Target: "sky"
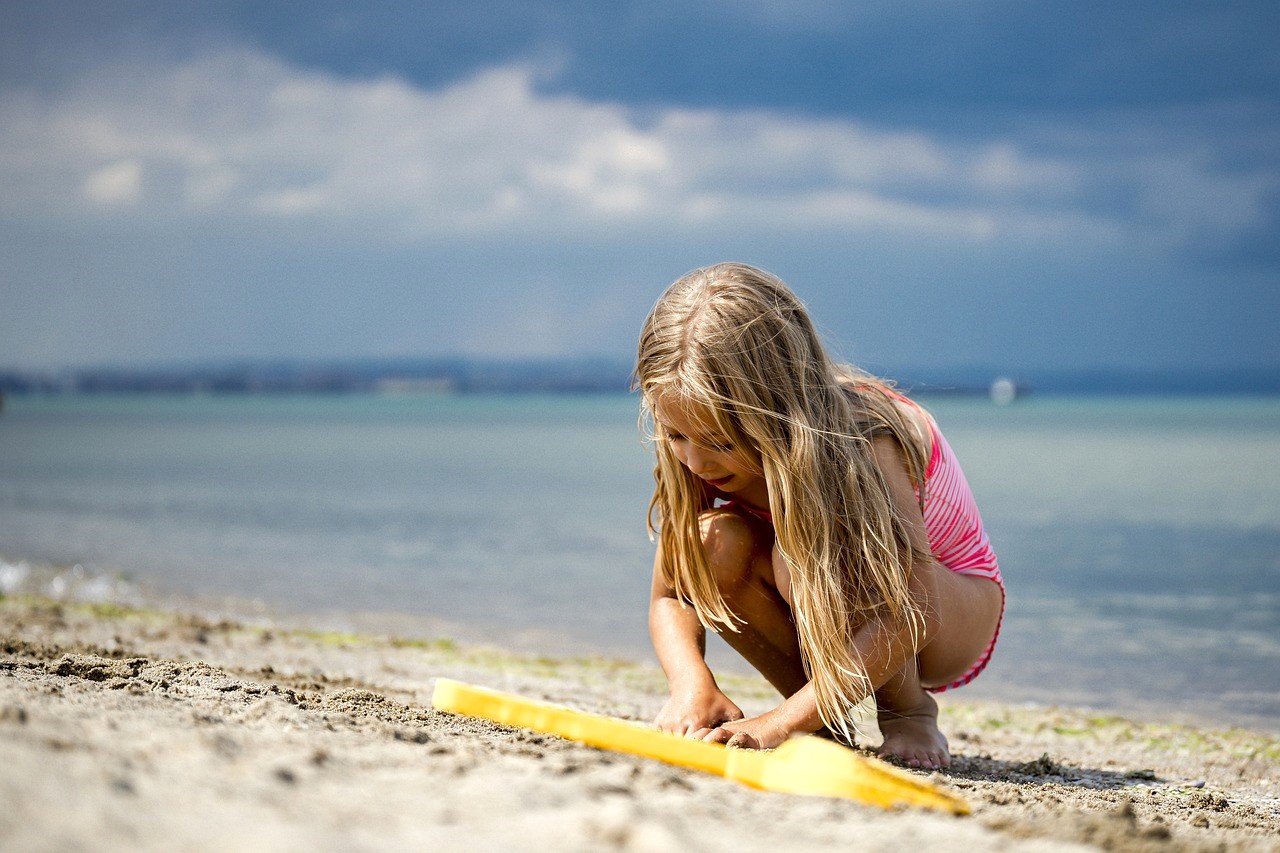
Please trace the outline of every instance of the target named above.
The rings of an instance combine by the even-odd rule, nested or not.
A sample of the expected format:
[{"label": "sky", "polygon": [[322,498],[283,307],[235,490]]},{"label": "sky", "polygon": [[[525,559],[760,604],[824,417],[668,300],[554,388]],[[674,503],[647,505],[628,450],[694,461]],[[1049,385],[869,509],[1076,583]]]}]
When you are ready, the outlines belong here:
[{"label": "sky", "polygon": [[689,270],[721,260],[743,260],[777,273],[802,296],[837,355],[884,373],[980,366],[1017,376],[1047,370],[1280,368],[1280,4],[1263,2],[960,0],[593,2],[224,2],[0,0],[0,371],[281,359],[326,360],[430,356],[630,358],[642,319],[666,285]]}]

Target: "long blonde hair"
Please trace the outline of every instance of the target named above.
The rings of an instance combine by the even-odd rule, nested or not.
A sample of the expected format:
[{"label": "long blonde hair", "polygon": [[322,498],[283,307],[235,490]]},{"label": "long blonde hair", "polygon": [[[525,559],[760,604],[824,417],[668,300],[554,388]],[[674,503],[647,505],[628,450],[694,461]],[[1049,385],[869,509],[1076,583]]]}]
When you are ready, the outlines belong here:
[{"label": "long blonde hair", "polygon": [[802,303],[778,277],[744,264],[724,263],[693,271],[669,286],[648,317],[640,335],[635,382],[656,449],[655,486],[648,517],[649,531],[661,538],[665,579],[678,598],[692,604],[704,625],[713,630],[737,630],[738,621],[717,589],[701,544],[699,518],[713,503],[713,493],[678,461],[652,412],[656,399],[675,400],[708,412],[716,430],[730,442],[743,465],[761,473],[766,481],[778,548],[791,574],[792,604],[805,670],[814,686],[822,722],[847,736],[854,707],[873,689],[853,644],[855,632],[881,613],[905,620],[916,630],[920,615],[907,588],[912,562],[920,558],[895,507],[873,452],[871,439],[887,433],[904,448],[908,471],[922,498],[930,441],[895,403],[886,383],[851,367],[832,363]]}]

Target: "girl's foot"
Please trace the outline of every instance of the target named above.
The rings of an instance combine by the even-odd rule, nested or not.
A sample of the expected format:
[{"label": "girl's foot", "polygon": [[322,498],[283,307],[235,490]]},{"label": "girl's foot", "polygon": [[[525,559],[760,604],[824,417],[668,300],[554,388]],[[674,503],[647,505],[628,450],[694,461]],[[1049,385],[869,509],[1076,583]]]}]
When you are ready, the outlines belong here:
[{"label": "girl's foot", "polygon": [[938,707],[934,699],[921,691],[922,700],[915,706],[904,710],[882,709],[878,715],[878,724],[884,740],[878,751],[879,757],[899,763],[908,767],[933,770],[946,769],[950,764],[948,744],[937,725]]}]

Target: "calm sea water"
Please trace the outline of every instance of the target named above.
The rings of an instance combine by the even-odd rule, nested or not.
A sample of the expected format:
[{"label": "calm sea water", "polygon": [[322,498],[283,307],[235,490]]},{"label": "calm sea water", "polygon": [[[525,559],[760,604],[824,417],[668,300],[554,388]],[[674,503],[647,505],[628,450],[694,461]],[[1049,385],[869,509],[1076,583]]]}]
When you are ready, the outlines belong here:
[{"label": "calm sea water", "polygon": [[[652,549],[643,524],[651,482],[650,457],[637,432],[635,399],[627,397],[266,397],[12,398],[0,418],[0,591],[42,583],[54,592],[77,586],[88,595],[175,595],[202,601],[235,599],[287,613],[376,614],[389,625],[414,625],[543,650],[649,657],[645,618]],[[1009,583],[1010,601],[1002,640],[990,670],[959,695],[1212,717],[1280,732],[1280,398],[1067,398],[1033,397],[1004,408],[978,399],[926,398],[968,474]],[[715,661],[741,669],[722,649]]]}]

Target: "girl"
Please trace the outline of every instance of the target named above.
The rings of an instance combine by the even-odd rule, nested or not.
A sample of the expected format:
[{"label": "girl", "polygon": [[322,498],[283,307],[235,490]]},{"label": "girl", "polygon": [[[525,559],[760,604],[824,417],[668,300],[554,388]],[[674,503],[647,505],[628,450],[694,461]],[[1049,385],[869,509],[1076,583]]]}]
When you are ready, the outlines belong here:
[{"label": "girl", "polygon": [[[735,746],[772,749],[793,734],[828,729],[851,743],[855,706],[874,694],[883,741],[879,753],[914,767],[936,769],[949,766],[948,744],[938,728],[933,692],[966,684],[985,667],[995,643],[1004,606],[1004,584],[963,474],[931,417],[920,407],[872,376],[831,363],[801,302],[778,278],[748,265],[725,263],[692,272],[669,287],[646,320],[639,343],[636,383],[653,424],[657,458],[648,527],[658,535],[649,629],[672,693],[655,721],[660,729]],[[719,633],[778,689],[785,701],[767,713],[750,719],[721,691],[704,660],[706,627]]]}]

